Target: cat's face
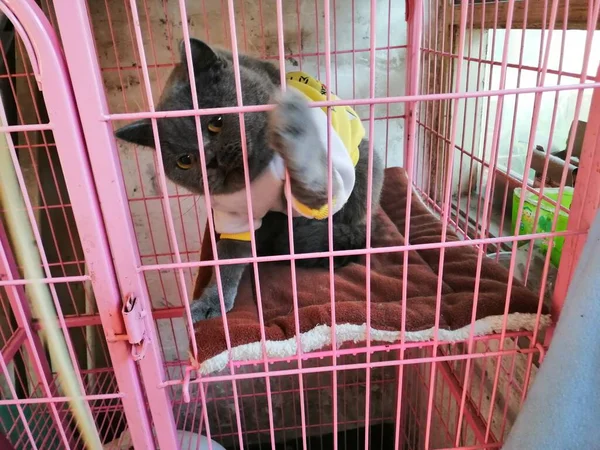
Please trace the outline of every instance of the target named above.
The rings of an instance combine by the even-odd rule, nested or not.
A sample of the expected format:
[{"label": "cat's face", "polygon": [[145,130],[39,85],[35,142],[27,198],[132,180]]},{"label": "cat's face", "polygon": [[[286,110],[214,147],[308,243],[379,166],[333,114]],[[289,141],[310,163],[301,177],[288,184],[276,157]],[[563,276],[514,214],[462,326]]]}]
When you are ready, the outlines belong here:
[{"label": "cat's face", "polygon": [[[201,126],[209,189],[212,194],[218,194],[234,192],[244,187],[243,159],[239,115],[234,114],[200,116]],[[175,183],[195,193],[202,194],[203,188],[196,123],[194,117],[157,119],[160,145],[166,176]],[[237,106],[237,101],[232,58],[230,53],[212,49],[204,43],[192,38],[190,42],[199,109]],[[268,104],[279,83],[279,73],[273,65],[247,56],[240,56],[240,71],[243,101],[244,105]],[[251,179],[257,175],[268,163],[272,157],[272,152],[268,147],[266,138],[267,112],[244,113],[246,142]],[[183,44],[181,50],[181,63],[176,66],[170,75],[156,109],[160,111],[187,110],[193,108],[189,78]],[[125,141],[152,148],[156,147],[150,120],[143,119],[117,130],[116,136]]]}]

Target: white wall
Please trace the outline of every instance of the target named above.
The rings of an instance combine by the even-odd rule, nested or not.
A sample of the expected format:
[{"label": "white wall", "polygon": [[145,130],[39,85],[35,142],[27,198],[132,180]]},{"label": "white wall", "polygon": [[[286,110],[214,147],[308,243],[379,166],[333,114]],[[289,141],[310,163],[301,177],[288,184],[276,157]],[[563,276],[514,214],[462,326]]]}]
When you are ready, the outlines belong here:
[{"label": "white wall", "polygon": [[[548,53],[548,70],[561,70],[574,74],[582,73],[585,50],[586,31],[570,30],[565,34],[561,31],[553,31],[551,38],[547,30],[544,35],[541,30],[527,30],[524,40],[522,30],[512,30],[510,34],[507,62],[513,64],[518,64],[522,41],[524,46],[522,65],[532,68],[542,67],[546,53]],[[505,168],[507,159],[512,149],[513,157],[510,169],[522,177],[528,143],[530,138],[536,93],[519,95],[516,109],[517,96],[511,95],[505,96],[502,109],[500,136],[498,152],[499,158],[499,166]],[[578,90],[558,92],[546,92],[541,95],[541,105],[533,145],[540,145],[554,152],[566,149],[570,124],[575,120],[574,116]],[[519,70],[515,68],[507,68],[505,88],[534,87],[538,85],[539,70],[521,70],[519,79]],[[488,59],[502,62],[503,43],[505,39],[505,30],[497,30],[495,47],[490,46],[488,50]],[[598,55],[600,55],[600,32],[594,32],[590,63],[587,71],[588,75],[594,75],[598,67]],[[558,74],[546,73],[543,86],[578,84],[580,79],[563,75],[560,80]],[[497,98],[492,98],[490,110],[493,114],[490,119],[490,124],[487,130],[488,142],[487,155],[491,152],[491,139],[494,131],[493,120],[496,112]],[[586,121],[590,105],[592,90],[585,90],[583,94],[583,101],[579,119]],[[490,90],[500,89],[501,66],[493,66]],[[515,124],[515,135],[513,143],[511,138],[513,120]],[[553,125],[552,118],[556,103],[556,118]],[[561,48],[564,39],[564,48],[561,67]],[[549,40],[551,44],[548,50],[547,44]]]}]

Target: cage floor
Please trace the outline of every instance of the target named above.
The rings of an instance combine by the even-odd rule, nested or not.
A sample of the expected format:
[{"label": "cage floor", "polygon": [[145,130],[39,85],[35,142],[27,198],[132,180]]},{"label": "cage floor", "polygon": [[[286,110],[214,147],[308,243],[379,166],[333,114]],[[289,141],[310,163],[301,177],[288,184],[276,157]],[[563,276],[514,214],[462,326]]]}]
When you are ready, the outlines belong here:
[{"label": "cage floor", "polygon": [[[396,439],[403,450],[452,448],[499,448],[510,429],[535,370],[537,351],[527,351],[531,335],[522,333],[504,341],[504,348],[496,335],[477,342],[470,354],[478,353],[476,358],[469,358],[466,343],[444,344],[435,349],[430,345],[409,349],[402,355],[400,350],[374,352],[369,357],[374,364],[369,370],[352,368],[367,358],[365,354],[339,356],[335,371],[330,358],[323,358],[311,365],[305,365],[306,373],[294,376],[283,375],[298,362],[293,361],[271,365],[268,380],[261,376],[263,365],[239,365],[233,378],[226,381],[214,375],[190,386],[202,386],[202,391],[192,389],[191,402],[184,402],[180,385],[169,386],[178,429],[207,435],[229,449],[270,447],[270,435],[274,436],[279,448],[302,448],[303,428],[311,449],[326,447],[336,432],[338,447],[351,449],[350,442],[363,442],[358,448],[364,448],[366,430],[370,448],[394,448]],[[30,397],[17,405],[2,406],[4,414],[12,417],[14,425],[6,434],[17,449],[37,448],[52,449],[64,448],[57,420],[63,423],[71,448],[84,448],[75,430],[68,403],[60,397],[48,404],[42,386],[37,386]],[[105,368],[81,372],[87,399],[103,442],[112,450],[127,449],[127,424],[113,369]],[[173,361],[164,368],[170,374],[184,370],[187,361]],[[271,404],[272,430],[264,409],[268,398]],[[49,388],[54,392],[61,392],[60,383],[56,376]],[[337,402],[336,421],[332,415],[332,400]],[[333,377],[337,383],[337,392],[333,395]],[[378,367],[378,362],[390,362]]]}]

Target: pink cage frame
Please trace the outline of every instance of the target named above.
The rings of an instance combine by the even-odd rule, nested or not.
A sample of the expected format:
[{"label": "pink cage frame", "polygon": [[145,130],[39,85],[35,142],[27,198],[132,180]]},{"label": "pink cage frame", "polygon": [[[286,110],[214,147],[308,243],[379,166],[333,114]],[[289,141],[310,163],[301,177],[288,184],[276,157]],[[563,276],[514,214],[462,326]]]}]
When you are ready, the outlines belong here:
[{"label": "pink cage frame", "polygon": [[[120,399],[136,448],[179,448],[176,425],[168,388],[181,385],[185,391],[191,383],[207,384],[219,381],[232,382],[233,400],[238,409],[236,381],[248,376],[236,373],[234,363],[230,364],[232,374],[191,380],[193,366],[186,367],[185,377],[167,381],[154,319],[185,315],[188,326],[192,330],[188,293],[182,288],[183,308],[174,308],[157,316],[148,315],[139,323],[148,344],[143,348],[144,356],[135,362],[128,341],[114,337],[126,334],[121,313],[123,300],[133,294],[144,311],[152,310],[143,273],[163,269],[176,270],[184,287],[183,269],[232,263],[232,261],[186,262],[181,261],[167,193],[163,198],[171,242],[175,250],[175,263],[142,265],[131,219],[111,122],[117,120],[185,115],[198,116],[216,111],[193,110],[168,113],[155,112],[140,23],[133,21],[150,111],[145,113],[111,113],[108,107],[86,4],[83,0],[69,1],[55,0],[53,4],[62,45],[46,18],[32,0],[1,0],[0,8],[14,25],[26,47],[48,111],[48,125],[3,126],[1,132],[52,130],[54,134],[87,264],[90,274],[76,277],[52,277],[46,263],[46,278],[34,282],[55,283],[91,281],[98,302],[99,314],[93,317],[67,318],[62,316],[59,299],[54,298],[62,329],[101,324],[106,335],[119,393],[86,396],[85,400]],[[553,314],[558,316],[589,227],[600,203],[600,191],[594,188],[600,180],[600,69],[591,83],[574,85],[478,92],[419,93],[423,27],[422,1],[407,1],[407,20],[408,26],[406,95],[394,97],[375,97],[374,67],[371,63],[369,98],[341,101],[328,101],[318,106],[333,106],[337,103],[370,106],[369,131],[374,134],[374,105],[404,102],[406,106],[404,160],[408,175],[417,178],[419,162],[416,147],[418,129],[426,127],[418,118],[420,103],[437,100],[454,100],[477,97],[595,88],[581,161],[568,231],[543,234],[492,238],[483,233],[467,245],[485,245],[503,242],[512,243],[511,277],[515,269],[514,251],[520,239],[565,236],[565,245],[554,295]],[[18,329],[1,351],[0,366],[8,379],[7,364],[23,345],[35,359],[34,369],[45,394],[37,399],[21,399],[13,392],[14,400],[0,400],[0,405],[16,405],[31,441],[32,433],[23,417],[22,404],[48,403],[65,448],[76,445],[65,423],[64,413],[53,405],[68,399],[57,396],[50,367],[45,357],[24,296],[23,286],[34,281],[20,279],[14,258],[10,253],[6,234],[1,227],[0,287],[5,288],[17,321]],[[459,354],[438,356],[448,343],[438,339],[437,334],[429,345],[433,356],[420,358],[419,363],[439,363],[437,369],[460,408],[458,430],[464,417],[482,442],[487,442],[491,429],[474,411],[466,396],[472,358]],[[451,223],[451,193],[452,167],[449,163],[444,177],[446,185],[440,211],[446,229]],[[398,384],[408,363],[405,353],[422,347],[402,341],[388,348],[398,352]],[[436,373],[432,367],[429,385],[425,446],[428,448]],[[242,113],[267,109],[271,106],[242,106],[239,84],[239,69],[236,65],[239,107],[219,108],[218,113]],[[369,371],[377,366],[371,360],[372,349],[368,333],[365,347],[346,352],[364,352],[366,361],[353,366]],[[331,366],[318,371],[334,370],[344,351],[325,351],[312,353],[309,358],[332,358]],[[288,375],[298,376],[300,397],[303,391],[301,374],[312,371],[302,368],[303,355],[297,355],[298,368],[277,372],[277,376]],[[328,32],[325,37],[326,84],[331,85],[331,42]],[[537,342],[535,330],[530,348],[518,350],[533,359],[534,353],[543,357],[544,347]],[[264,370],[251,376],[269,379],[272,360],[265,357],[251,364],[263,365]],[[282,0],[278,0],[278,42],[283,56]],[[234,43],[236,30],[234,3],[228,0],[230,32]],[[516,353],[501,344],[499,350],[487,346],[486,357]],[[600,2],[595,1],[587,30],[595,29]],[[444,248],[465,243],[446,242],[443,233],[439,271],[443,271]],[[492,187],[487,184],[482,217],[487,217]],[[200,388],[203,421],[208,423],[205,390]],[[371,19],[371,52],[375,52],[375,21]],[[258,258],[254,247],[250,264],[277,258]],[[451,147],[455,147],[457,129],[453,126],[449,139]],[[461,10],[461,24],[466,23],[469,10],[465,5]],[[472,333],[467,343],[470,353],[477,339]],[[381,249],[363,250],[369,267],[370,255]],[[186,12],[185,0],[178,0],[183,20]],[[325,23],[329,24],[329,1],[325,0]],[[139,17],[135,0],[129,3],[135,17]],[[519,335],[506,332],[505,326],[498,339]],[[306,424],[302,422],[302,437],[306,448]],[[272,411],[270,387],[267,382],[267,400]],[[153,440],[152,423],[161,425]],[[409,244],[403,248],[393,248],[386,251],[400,251],[415,247]],[[456,371],[464,375],[463,385],[455,376]],[[163,192],[167,192],[166,179],[161,177]],[[185,40],[189,40],[189,30],[183,26]],[[367,387],[366,407],[368,412],[370,391]],[[464,38],[461,34],[458,48],[463,49]],[[238,431],[239,444],[243,449],[242,433]],[[371,315],[367,296],[367,323]],[[572,151],[573,137],[568,143],[568,153]],[[272,423],[269,432],[274,443],[274,431]],[[486,444],[483,448],[494,448],[497,444]],[[237,410],[238,430],[242,428]],[[458,61],[465,57],[459,49]],[[404,236],[409,240],[408,225]],[[524,206],[521,200],[518,217]],[[525,397],[526,381],[521,392]],[[409,254],[404,251],[405,265]],[[215,232],[209,220],[210,233]],[[335,394],[337,378],[333,377]],[[197,351],[192,341],[192,353]],[[498,139],[496,126],[494,140]],[[332,336],[335,349],[335,331]]]}]

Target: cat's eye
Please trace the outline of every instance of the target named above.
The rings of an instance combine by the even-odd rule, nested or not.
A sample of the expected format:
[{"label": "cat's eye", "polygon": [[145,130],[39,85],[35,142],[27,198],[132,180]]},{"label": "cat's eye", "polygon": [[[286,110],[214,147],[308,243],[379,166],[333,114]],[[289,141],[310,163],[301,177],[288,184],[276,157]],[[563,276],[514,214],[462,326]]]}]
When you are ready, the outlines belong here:
[{"label": "cat's eye", "polygon": [[180,156],[177,160],[177,165],[180,169],[185,170],[187,170],[191,168],[193,164],[193,161],[191,155],[187,154],[187,155]]},{"label": "cat's eye", "polygon": [[217,134],[221,132],[223,125],[223,121],[222,116],[216,116],[210,120],[207,127],[210,133],[215,134]]}]

